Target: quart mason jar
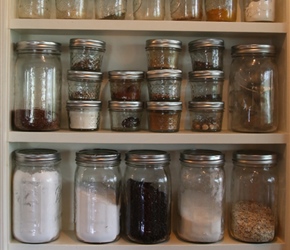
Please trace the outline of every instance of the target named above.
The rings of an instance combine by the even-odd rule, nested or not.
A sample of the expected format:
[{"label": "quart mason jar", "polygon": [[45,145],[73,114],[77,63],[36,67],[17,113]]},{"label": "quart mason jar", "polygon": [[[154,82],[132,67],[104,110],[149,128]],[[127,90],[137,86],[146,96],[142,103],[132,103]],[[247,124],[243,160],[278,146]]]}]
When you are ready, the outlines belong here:
[{"label": "quart mason jar", "polygon": [[118,151],[109,149],[87,149],[76,152],[76,158],[77,168],[75,174],[75,229],[77,238],[81,241],[89,243],[105,243],[112,242],[118,239],[120,234],[120,214],[121,182],[121,176],[119,167],[120,161],[120,154]]},{"label": "quart mason jar", "polygon": [[16,239],[22,242],[29,243],[45,243],[53,241],[59,237],[61,225],[61,201],[62,179],[60,168],[60,152],[50,149],[34,148],[32,149],[22,149],[14,151],[15,167],[13,177],[13,189],[12,193],[13,207],[13,234]]},{"label": "quart mason jar", "polygon": [[18,17],[20,18],[39,19],[49,19],[51,14],[51,0],[18,0],[18,6],[17,4],[18,10]]},{"label": "quart mason jar", "polygon": [[127,0],[95,0],[95,15],[96,19],[108,19],[121,20],[125,19],[126,14],[127,10]]},{"label": "quart mason jar", "polygon": [[206,20],[209,21],[225,21],[234,22],[236,21],[237,13],[237,0],[205,0],[205,6]]},{"label": "quart mason jar", "polygon": [[224,222],[225,204],[224,199],[225,195],[225,174],[223,169],[224,163],[224,156],[221,152],[212,150],[185,150],[180,154],[181,170],[179,179],[178,198],[178,221],[177,230],[178,236],[182,239],[190,242],[209,243],[216,242],[222,239],[224,235]]},{"label": "quart mason jar", "polygon": [[278,126],[278,113],[279,111],[277,106],[278,74],[275,58],[275,48],[273,45],[255,44],[248,44],[246,45],[237,45],[232,47],[232,61],[230,70],[229,87],[229,106],[231,127],[233,131],[240,132],[272,132],[277,130]]},{"label": "quart mason jar", "polygon": [[170,11],[172,20],[192,21],[198,21],[202,20],[203,16],[203,1],[201,0],[171,0],[170,3]]},{"label": "quart mason jar", "polygon": [[229,226],[230,235],[238,240],[251,243],[264,243],[272,241],[275,237],[278,221],[277,209],[278,189],[278,178],[276,170],[277,158],[277,154],[273,152],[257,150],[240,150],[233,153],[233,162],[234,166],[232,174],[231,195]]},{"label": "quart mason jar", "polygon": [[134,19],[139,20],[163,20],[165,15],[165,0],[133,0],[133,13]]},{"label": "quart mason jar", "polygon": [[125,160],[127,165],[124,178],[123,192],[124,214],[124,232],[126,237],[133,242],[145,244],[153,244],[163,242],[169,239],[171,230],[171,223],[170,219],[171,215],[171,184],[169,168],[170,156],[168,152],[157,150],[132,150],[126,153]]},{"label": "quart mason jar", "polygon": [[61,44],[55,42],[41,41],[19,41],[16,45],[17,58],[15,68],[14,106],[14,126],[16,130],[37,131],[52,131],[60,129],[60,118],[61,84],[62,70],[60,58],[60,52]]}]

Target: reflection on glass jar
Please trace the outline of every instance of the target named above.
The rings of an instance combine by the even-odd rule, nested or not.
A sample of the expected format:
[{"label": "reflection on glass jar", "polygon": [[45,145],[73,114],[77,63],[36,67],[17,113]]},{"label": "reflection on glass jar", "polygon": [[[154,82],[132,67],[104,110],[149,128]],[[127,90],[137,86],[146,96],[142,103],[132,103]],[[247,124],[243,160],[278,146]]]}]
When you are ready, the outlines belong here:
[{"label": "reflection on glass jar", "polygon": [[165,15],[165,0],[134,0],[133,3],[133,9],[134,19],[139,20],[163,20]]},{"label": "reflection on glass jar", "polygon": [[201,0],[171,0],[170,4],[170,8],[171,16],[172,20],[187,20],[192,21],[190,20],[198,21],[202,20],[203,14],[203,1]]},{"label": "reflection on glass jar", "polygon": [[95,0],[95,15],[96,19],[115,19],[113,20],[120,19],[125,19],[127,8],[127,0]]},{"label": "reflection on glass jar", "polygon": [[56,11],[56,18],[61,19],[84,19],[88,18],[88,9],[89,5],[88,4],[88,0],[57,0],[55,1]]},{"label": "reflection on glass jar", "polygon": [[51,0],[18,0],[18,17],[21,18],[49,19],[51,15]]},{"label": "reflection on glass jar", "polygon": [[237,11],[237,0],[205,0],[205,4],[206,20],[209,21],[228,21],[232,22],[236,21]]}]

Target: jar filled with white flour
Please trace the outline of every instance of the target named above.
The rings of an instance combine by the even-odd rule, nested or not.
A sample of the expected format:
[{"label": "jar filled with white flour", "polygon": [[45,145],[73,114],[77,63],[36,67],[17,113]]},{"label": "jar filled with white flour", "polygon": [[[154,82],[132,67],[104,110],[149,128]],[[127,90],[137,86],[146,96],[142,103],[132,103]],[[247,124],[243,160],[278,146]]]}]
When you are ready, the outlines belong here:
[{"label": "jar filled with white flour", "polygon": [[76,152],[76,158],[77,168],[75,174],[75,230],[77,238],[81,241],[89,243],[107,243],[112,242],[118,239],[120,234],[120,208],[121,176],[119,167],[120,161],[120,153],[117,151],[109,149],[89,149]]},{"label": "jar filled with white flour", "polygon": [[275,0],[244,0],[244,20],[247,22],[274,22],[275,20],[275,4],[276,6]]},{"label": "jar filled with white flour", "polygon": [[223,168],[224,162],[224,156],[220,151],[206,150],[185,150],[180,155],[181,166],[180,179],[180,185],[178,189],[178,218],[177,233],[180,238],[186,241],[198,243],[212,243],[223,239],[224,233],[224,218],[225,204],[224,200],[225,188],[225,176]]},{"label": "jar filled with white flour", "polygon": [[22,242],[29,243],[43,243],[50,242],[57,239],[59,235],[61,226],[61,199],[62,179],[59,165],[61,160],[59,152],[55,150],[38,148],[36,149],[23,149],[15,151],[14,153],[16,165],[13,177],[13,234],[16,239]]}]

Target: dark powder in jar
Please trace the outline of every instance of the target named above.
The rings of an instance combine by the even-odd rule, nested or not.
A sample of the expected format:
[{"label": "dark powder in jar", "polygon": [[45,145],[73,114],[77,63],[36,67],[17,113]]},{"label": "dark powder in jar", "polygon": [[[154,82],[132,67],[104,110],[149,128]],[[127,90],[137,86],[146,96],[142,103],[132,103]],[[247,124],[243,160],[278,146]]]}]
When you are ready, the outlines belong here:
[{"label": "dark powder in jar", "polygon": [[179,131],[180,116],[180,112],[172,111],[165,111],[167,112],[159,111],[152,111],[148,113],[150,117],[149,120],[149,130],[153,132],[175,132]]}]

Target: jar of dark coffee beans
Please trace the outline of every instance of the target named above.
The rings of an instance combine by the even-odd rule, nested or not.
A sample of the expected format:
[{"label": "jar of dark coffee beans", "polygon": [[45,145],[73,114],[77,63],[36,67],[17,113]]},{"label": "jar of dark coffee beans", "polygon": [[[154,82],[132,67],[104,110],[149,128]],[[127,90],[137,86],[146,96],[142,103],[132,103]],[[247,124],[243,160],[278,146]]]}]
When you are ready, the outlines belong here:
[{"label": "jar of dark coffee beans", "polygon": [[124,179],[124,192],[123,196],[124,212],[124,222],[125,234],[128,239],[134,242],[144,244],[153,244],[163,242],[169,239],[171,230],[171,184],[169,168],[170,156],[168,152],[157,150],[133,150],[126,153],[125,159],[127,167],[126,167]]}]

